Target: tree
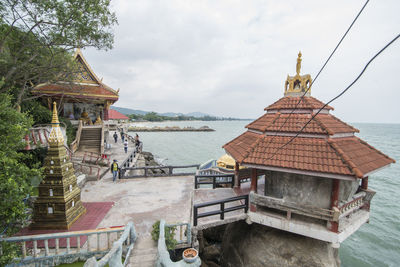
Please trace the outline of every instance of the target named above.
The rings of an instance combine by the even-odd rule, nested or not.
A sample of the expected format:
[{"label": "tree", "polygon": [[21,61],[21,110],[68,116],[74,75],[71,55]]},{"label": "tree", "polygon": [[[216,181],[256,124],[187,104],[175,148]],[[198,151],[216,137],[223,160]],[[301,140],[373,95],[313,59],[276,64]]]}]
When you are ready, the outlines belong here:
[{"label": "tree", "polygon": [[30,89],[38,83],[55,81],[60,77],[71,77],[75,69],[72,62],[71,53],[75,48],[94,47],[101,49],[112,49],[113,39],[112,26],[118,23],[115,14],[109,10],[110,0],[5,0],[0,2],[0,77],[3,77],[4,82],[0,89],[0,93],[10,92],[15,96],[18,106],[29,94]]},{"label": "tree", "polygon": [[[23,138],[28,132],[29,127],[32,125],[32,119],[24,113],[20,113],[11,106],[11,96],[0,93],[0,197],[0,233],[7,235],[15,233],[25,221],[27,217],[26,210],[26,206],[23,200],[28,195],[32,193],[31,179],[35,177],[40,178],[42,174],[39,164],[33,164],[33,166],[27,166],[26,163],[29,159],[29,155],[19,152],[24,148]],[[5,262],[10,260],[10,257],[14,256],[14,250],[10,249],[9,245],[3,244],[3,256],[0,256],[0,265],[4,267]]]}]

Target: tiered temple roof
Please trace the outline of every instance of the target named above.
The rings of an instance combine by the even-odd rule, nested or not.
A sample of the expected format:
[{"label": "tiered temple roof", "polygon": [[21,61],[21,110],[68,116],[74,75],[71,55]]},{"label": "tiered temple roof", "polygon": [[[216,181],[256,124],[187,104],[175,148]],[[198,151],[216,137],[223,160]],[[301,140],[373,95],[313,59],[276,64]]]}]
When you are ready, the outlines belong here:
[{"label": "tiered temple roof", "polygon": [[[299,96],[299,88],[290,87],[285,89],[285,96],[264,109],[267,113],[246,126],[247,131],[223,146],[227,153],[235,159],[241,165],[263,169],[306,174],[335,178],[355,177],[360,178],[367,177],[371,172],[386,166],[395,161],[354,135],[359,130],[347,124],[329,113],[333,108],[316,99],[308,94],[310,87],[303,92],[304,97]],[[323,110],[306,126],[307,122],[316,114],[319,109]],[[299,75],[299,63],[297,77],[304,77]],[[290,80],[296,78],[289,76]],[[296,80],[290,82],[296,84]],[[304,126],[306,127],[300,132]]]},{"label": "tiered temple roof", "polygon": [[84,57],[80,49],[77,49],[74,56],[75,61],[78,65],[79,70],[72,80],[65,81],[61,80],[56,83],[45,83],[37,85],[32,91],[32,94],[57,98],[64,97],[62,98],[74,99],[78,102],[85,102],[85,100],[92,103],[103,103],[108,106],[119,100],[118,92],[105,84],[96,75]]}]

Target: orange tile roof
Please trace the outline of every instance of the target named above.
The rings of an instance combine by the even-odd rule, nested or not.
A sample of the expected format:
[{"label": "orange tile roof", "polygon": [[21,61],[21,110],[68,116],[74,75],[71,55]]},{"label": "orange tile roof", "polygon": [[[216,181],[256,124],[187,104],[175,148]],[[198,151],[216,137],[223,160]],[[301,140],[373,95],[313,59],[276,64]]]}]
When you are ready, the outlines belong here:
[{"label": "orange tile roof", "polygon": [[296,137],[291,143],[282,148],[292,137],[282,136],[266,136],[264,135],[247,132],[228,143],[224,146],[225,150],[237,161],[242,164],[250,164],[292,169],[302,171],[322,172],[323,173],[355,176],[361,178],[366,174],[376,169],[395,162],[357,137],[339,138],[330,139],[324,138]]},{"label": "orange tile roof", "polygon": [[231,148],[228,152],[236,161],[241,162],[244,158],[245,155],[250,151],[252,144],[254,144],[260,136],[259,134],[248,131],[246,131],[246,132],[229,142],[229,143],[225,144],[224,148],[228,147]]},{"label": "orange tile roof", "polygon": [[33,94],[42,95],[62,95],[70,97],[79,98],[99,99],[114,100],[118,100],[118,94],[117,94],[110,90],[106,86],[100,85],[85,85],[73,83],[74,84],[45,84],[37,86],[32,92]]},{"label": "orange tile roof", "polygon": [[115,110],[111,109],[109,109],[108,114],[109,120],[128,120],[129,118],[125,115]]},{"label": "orange tile roof", "polygon": [[[283,114],[279,113],[267,113],[245,127],[247,128],[263,132],[269,131],[278,132],[287,132],[296,133],[302,129],[312,117],[312,113],[305,114],[291,113],[293,114],[285,113]],[[332,135],[336,133],[351,133],[358,132],[358,130],[341,121],[332,115],[330,114],[322,114],[320,113],[305,127],[302,133],[319,134],[327,134]]]},{"label": "orange tile roof", "polygon": [[[287,96],[280,99],[274,103],[265,108],[264,110],[272,110],[289,109],[295,109],[297,104],[297,109],[318,109],[323,107],[324,103],[313,97],[303,97],[303,99],[300,97]],[[333,110],[332,106],[326,105],[325,109],[329,110]],[[299,100],[301,102],[298,104]]]}]

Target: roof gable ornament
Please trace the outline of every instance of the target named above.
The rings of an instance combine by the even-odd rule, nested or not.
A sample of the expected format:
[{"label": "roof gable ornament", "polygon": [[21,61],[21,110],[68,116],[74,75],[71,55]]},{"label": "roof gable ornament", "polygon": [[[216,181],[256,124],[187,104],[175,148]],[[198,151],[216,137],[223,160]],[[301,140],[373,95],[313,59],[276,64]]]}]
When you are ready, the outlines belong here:
[{"label": "roof gable ornament", "polygon": [[300,96],[307,92],[305,95],[310,97],[311,93],[311,87],[312,79],[310,74],[300,75],[301,65],[301,60],[302,62],[301,56],[302,56],[301,52],[299,52],[297,60],[296,69],[296,75],[294,76],[289,76],[288,74],[285,84],[285,89],[284,96]]}]

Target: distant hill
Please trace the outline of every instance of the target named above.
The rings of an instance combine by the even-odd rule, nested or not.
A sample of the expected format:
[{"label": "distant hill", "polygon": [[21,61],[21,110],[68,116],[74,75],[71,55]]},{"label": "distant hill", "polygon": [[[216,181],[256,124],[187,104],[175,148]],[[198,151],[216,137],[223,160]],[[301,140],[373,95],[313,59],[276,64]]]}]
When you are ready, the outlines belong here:
[{"label": "distant hill", "polygon": [[[156,113],[163,116],[173,117],[182,116],[190,116],[198,118],[200,117],[209,116],[216,117],[205,113],[199,112],[193,112],[185,114],[183,113],[165,112],[167,113]],[[126,108],[111,106],[111,109],[115,110],[125,115],[129,115],[133,114],[140,115],[144,115],[150,112],[150,111],[137,110]]]},{"label": "distant hill", "polygon": [[[200,118],[209,116],[210,117],[214,117],[218,119],[229,119],[238,120],[240,119],[231,118],[227,118],[219,117],[212,115],[200,112],[193,112],[185,114],[183,113],[165,112],[167,113],[156,113],[163,116],[172,117],[184,116],[191,117]],[[146,114],[151,112],[152,111],[135,110],[133,109],[111,106],[111,109],[115,110],[127,116],[132,114],[139,115],[146,115]]]},{"label": "distant hill", "polygon": [[144,115],[150,112],[148,111],[136,110],[132,109],[119,107],[111,106],[111,109],[115,110],[125,115],[129,115],[133,114],[140,115]]},{"label": "distant hill", "polygon": [[200,112],[190,112],[192,113],[187,113],[186,116],[190,116],[198,118],[198,117],[202,117],[209,116],[215,117],[215,116]]}]

